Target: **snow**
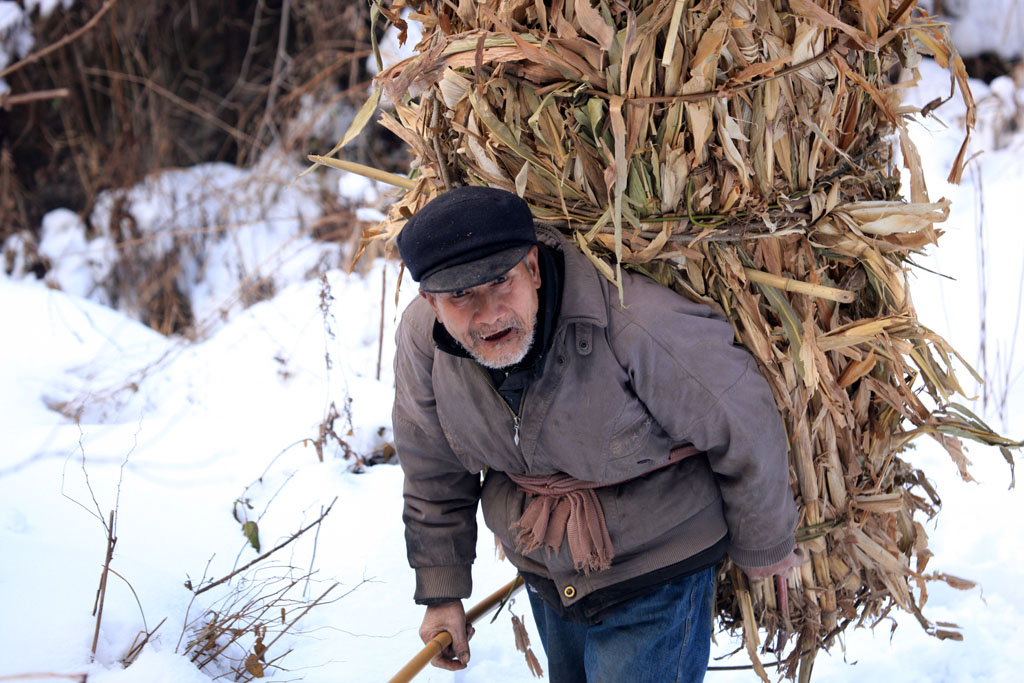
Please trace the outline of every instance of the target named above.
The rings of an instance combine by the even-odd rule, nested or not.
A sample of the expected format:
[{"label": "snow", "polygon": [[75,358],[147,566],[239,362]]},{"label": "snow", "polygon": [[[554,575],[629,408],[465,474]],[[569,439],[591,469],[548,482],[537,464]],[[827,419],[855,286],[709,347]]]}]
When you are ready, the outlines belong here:
[{"label": "snow", "polygon": [[[10,64],[27,55],[33,44],[30,22],[28,16],[15,1],[0,0],[0,71]],[[10,87],[4,79],[0,77],[0,97],[10,92]]]},{"label": "snow", "polygon": [[988,52],[996,53],[1005,59],[1020,59],[1024,54],[1024,5],[1018,0],[943,0],[944,18],[950,25],[950,33],[958,49],[962,54],[970,56]]},{"label": "snow", "polygon": [[[243,591],[295,579],[294,598],[311,600],[336,583],[326,603],[314,608],[268,652],[268,660],[287,653],[269,680],[375,681],[388,679],[418,650],[421,609],[412,603],[413,575],[405,562],[401,510],[401,470],[388,464],[359,469],[346,451],[366,456],[391,439],[393,334],[399,313],[416,293],[408,282],[396,293],[399,271],[394,261],[365,261],[349,275],[346,248],[312,241],[305,229],[319,217],[315,197],[327,187],[338,190],[360,221],[377,220],[386,190],[359,177],[324,170],[293,183],[299,168],[270,158],[250,172],[217,163],[156,174],[123,194],[102,199],[91,218],[92,235],[72,212],[59,210],[45,216],[39,249],[54,265],[45,283],[20,268],[0,277],[0,311],[7,326],[0,338],[0,530],[1,678],[36,672],[82,674],[99,683],[206,682],[226,671],[221,663],[201,672],[182,655],[196,619],[209,608],[224,614]],[[911,460],[934,478],[944,509],[928,528],[935,557],[928,568],[979,581],[981,587],[962,592],[932,583],[925,616],[961,626],[965,642],[937,641],[903,613],[870,629],[848,630],[842,649],[817,657],[815,681],[1015,681],[1024,665],[1024,650],[1004,645],[1024,639],[1024,547],[1015,526],[1023,507],[998,450],[971,446],[976,484],[960,483],[954,465],[935,445],[922,442]],[[972,82],[981,107],[976,157],[959,189],[943,180],[960,142],[956,102],[938,110],[948,129],[931,119],[914,127],[933,196],[955,200],[944,238],[920,263],[955,280],[916,271],[912,290],[922,320],[953,343],[1007,398],[973,402],[974,409],[1011,436],[1024,436],[1019,331],[1024,243],[1014,202],[1021,190],[1023,133],[1007,123],[1020,113],[1021,92],[998,80],[989,87]],[[197,339],[165,338],[140,324],[134,310],[111,310],[102,279],[113,260],[115,202],[127,208],[154,259],[175,248],[168,233],[193,230],[192,253],[182,282],[201,319],[213,321]],[[533,681],[513,642],[509,614],[504,611],[494,624],[478,623],[469,670],[458,675],[428,668],[417,681]],[[186,587],[223,576],[256,558],[236,518],[257,522],[264,552],[312,522],[335,501],[323,523],[236,580],[195,597]],[[480,533],[471,605],[512,578],[513,568],[496,558],[490,533]],[[105,520],[116,509],[116,544],[94,662],[89,655],[96,621],[91,615],[106,548]],[[234,296],[240,280],[254,271],[274,279],[275,296],[247,307]],[[923,82],[910,98],[923,103],[948,90],[948,81],[927,62]],[[129,668],[121,664],[137,635],[165,620]],[[520,595],[511,608],[525,619],[539,658],[545,663],[526,600]],[[319,460],[314,443],[333,403],[338,414]],[[750,681],[750,672],[712,672],[708,681]],[[714,656],[734,651],[738,644],[720,635]],[[746,664],[742,652],[715,664]]]},{"label": "snow", "polygon": [[74,4],[75,0],[25,0],[25,6],[27,11],[31,12],[35,10],[39,11],[40,15],[44,17],[48,16],[59,7],[65,10],[70,9]]},{"label": "snow", "polygon": [[105,236],[90,240],[85,237],[86,227],[77,214],[67,209],[56,209],[43,217],[38,253],[55,265],[47,277],[50,282],[64,291],[86,299],[95,294],[101,297],[102,302],[109,304],[109,298],[97,292],[98,283],[107,278],[118,255],[113,240]]},{"label": "snow", "polygon": [[[392,27],[387,29],[378,44],[379,51],[383,70],[390,67],[413,54],[415,46],[422,40],[422,23],[410,19],[411,11],[407,9],[402,11],[401,17],[407,21],[407,30],[405,42],[399,41],[399,32]],[[366,68],[371,73],[377,71],[376,57],[371,54],[366,58]]]},{"label": "snow", "polygon": [[[0,70],[19,59],[27,56],[34,44],[32,30],[31,17],[34,10],[39,10],[39,16],[47,17],[59,6],[66,10],[73,6],[75,0],[26,0],[24,10],[19,3],[9,0],[0,0]],[[0,78],[0,97],[10,91],[10,87],[3,78]]]}]

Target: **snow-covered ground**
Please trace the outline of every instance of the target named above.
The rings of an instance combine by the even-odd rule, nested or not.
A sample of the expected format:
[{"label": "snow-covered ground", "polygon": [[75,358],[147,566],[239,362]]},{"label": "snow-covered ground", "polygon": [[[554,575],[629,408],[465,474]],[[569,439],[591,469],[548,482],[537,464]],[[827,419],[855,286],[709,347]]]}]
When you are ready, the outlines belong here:
[{"label": "snow-covered ground", "polygon": [[[389,440],[394,325],[399,311],[415,293],[407,283],[396,296],[397,267],[378,259],[365,274],[348,274],[334,265],[345,255],[296,234],[312,216],[303,197],[325,180],[308,176],[268,200],[283,213],[238,213],[244,196],[222,188],[235,169],[205,166],[155,177],[129,195],[153,224],[195,203],[180,188],[206,188],[201,204],[212,212],[194,220],[245,224],[229,240],[207,244],[211,264],[191,294],[208,334],[193,342],[165,338],[102,303],[88,268],[104,268],[104,242],[89,243],[67,212],[48,215],[50,243],[41,245],[56,265],[48,286],[26,274],[0,277],[0,435],[0,680],[29,680],[32,673],[88,674],[90,683],[206,682],[227,671],[221,663],[199,672],[183,655],[197,624],[241,607],[234,600],[296,580],[289,602],[275,604],[266,643],[281,626],[280,606],[291,622],[308,600],[339,584],[265,654],[268,660],[285,654],[271,680],[380,681],[392,676],[421,646],[416,630],[423,610],[412,603],[413,576],[404,558],[400,469],[382,464],[355,472],[348,450],[365,457]],[[1019,329],[1024,243],[1016,201],[1024,188],[1024,134],[1005,123],[1024,111],[1024,95],[1008,80],[973,85],[982,113],[975,149],[982,150],[958,189],[943,181],[959,144],[957,103],[938,110],[949,130],[931,120],[915,128],[933,198],[947,196],[955,202],[944,239],[920,264],[954,279],[917,271],[912,290],[921,318],[990,375],[990,386],[1006,397],[973,406],[1011,437],[1024,438],[1024,361]],[[934,557],[929,568],[978,581],[981,587],[962,592],[932,584],[925,615],[963,627],[963,643],[930,639],[908,614],[845,635],[845,650],[818,657],[815,681],[1013,681],[1024,667],[1024,650],[1012,645],[1024,638],[1024,550],[1015,524],[1024,508],[998,450],[970,447],[977,484],[964,484],[940,449],[922,441],[912,460],[932,475],[945,503],[936,523],[928,525]],[[428,668],[417,681],[533,681],[515,648],[509,614],[503,611],[495,623],[478,625],[470,668],[459,675]],[[242,521],[256,521],[263,553],[315,520],[336,500],[324,522],[233,583],[195,597],[184,584],[219,578],[259,556],[242,533]],[[487,532],[480,537],[473,602],[508,581],[515,571],[497,558]],[[92,612],[107,546],[104,521],[116,509],[116,541],[94,662],[89,657],[96,621]],[[274,297],[244,308],[232,298],[240,277],[260,265],[276,274]],[[348,176],[327,176],[372,219],[380,189]],[[934,65],[924,64],[925,83],[910,97],[923,104],[949,87]],[[162,622],[131,667],[120,664],[139,633]],[[315,444],[333,404],[337,414],[319,460]],[[751,672],[712,672],[708,681],[752,681]],[[536,636],[525,598],[511,605]],[[304,277],[316,264],[327,264],[322,281]],[[737,645],[721,637],[715,655],[733,651]],[[745,664],[742,652],[716,664]]]}]

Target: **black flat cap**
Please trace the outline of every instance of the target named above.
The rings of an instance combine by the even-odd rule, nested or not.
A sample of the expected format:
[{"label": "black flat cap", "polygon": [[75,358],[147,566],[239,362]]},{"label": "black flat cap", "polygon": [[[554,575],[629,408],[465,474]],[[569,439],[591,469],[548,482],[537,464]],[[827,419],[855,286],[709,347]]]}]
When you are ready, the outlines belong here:
[{"label": "black flat cap", "polygon": [[423,291],[436,293],[468,289],[488,282],[507,272],[523,259],[536,240],[532,216],[527,204],[515,194],[495,188],[468,186],[453,189],[435,198],[408,220],[396,240],[400,254],[413,279],[417,281]]}]

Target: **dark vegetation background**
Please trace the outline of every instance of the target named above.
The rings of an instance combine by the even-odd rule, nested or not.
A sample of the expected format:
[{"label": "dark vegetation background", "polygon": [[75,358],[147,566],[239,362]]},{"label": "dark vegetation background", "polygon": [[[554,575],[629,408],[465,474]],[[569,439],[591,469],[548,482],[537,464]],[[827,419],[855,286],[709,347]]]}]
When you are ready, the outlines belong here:
[{"label": "dark vegetation background", "polygon": [[[0,109],[0,242],[19,230],[38,232],[42,216],[57,207],[69,208],[87,219],[99,191],[132,185],[154,170],[218,160],[244,166],[253,163],[268,146],[277,144],[298,155],[329,150],[336,140],[319,140],[288,124],[296,118],[305,102],[341,109],[360,106],[371,78],[364,65],[371,50],[368,0],[78,0],[70,10],[57,9],[46,18],[34,17],[35,52],[54,45],[103,13],[88,32],[6,76],[12,96],[67,88],[67,97],[36,100]],[[375,127],[346,153],[348,158],[382,168],[400,168],[409,161],[389,133]]]},{"label": "dark vegetation background", "polygon": [[[372,52],[370,10],[371,0],[77,0],[69,10],[58,7],[46,17],[33,15],[34,46],[26,63],[1,69],[11,91],[0,99],[0,246],[12,235],[21,234],[29,252],[39,240],[43,215],[57,208],[71,209],[84,221],[89,238],[101,232],[114,238],[123,256],[109,287],[114,296],[138,301],[141,321],[164,333],[182,333],[195,322],[181,287],[180,266],[174,253],[148,257],[132,227],[135,218],[116,201],[112,212],[100,212],[111,224],[96,227],[92,210],[101,191],[130,187],[156,170],[216,161],[247,167],[272,147],[301,161],[309,152],[324,153],[337,142],[312,122],[312,113],[328,112],[340,131],[365,99],[372,75],[365,65]],[[344,152],[344,158],[390,171],[407,172],[410,158],[402,143],[378,125],[370,125]],[[348,241],[361,229],[352,209],[324,192],[322,217],[312,234],[320,240]],[[969,72],[986,80],[1022,69],[993,54],[968,57]],[[51,266],[45,258],[29,256],[29,270],[42,279]],[[246,296],[253,301],[273,295],[263,282],[254,282]],[[931,9],[954,16],[950,3],[935,1]],[[380,38],[386,25],[382,19],[373,29]],[[175,238],[180,249],[189,245],[186,239]]]}]

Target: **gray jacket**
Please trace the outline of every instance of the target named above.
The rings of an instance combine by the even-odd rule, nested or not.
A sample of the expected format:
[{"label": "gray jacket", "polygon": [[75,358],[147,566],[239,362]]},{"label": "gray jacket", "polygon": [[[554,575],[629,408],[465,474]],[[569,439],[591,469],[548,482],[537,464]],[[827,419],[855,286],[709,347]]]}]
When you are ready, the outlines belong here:
[{"label": "gray jacket", "polygon": [[[623,273],[625,307],[620,306],[617,289],[555,231],[538,228],[538,238],[563,253],[565,274],[561,310],[540,377],[528,388],[522,405],[519,445],[514,442],[513,412],[499,395],[485,370],[474,361],[443,352],[433,343],[434,314],[425,300],[419,298],[406,309],[397,332],[396,389],[393,419],[396,447],[405,475],[404,512],[408,558],[416,573],[416,601],[468,597],[471,591],[471,564],[475,556],[477,501],[481,501],[486,522],[516,568],[553,579],[566,606],[591,592],[685,560],[729,535],[728,553],[741,566],[768,566],[783,559],[793,548],[797,515],[789,482],[786,436],[771,392],[749,352],[734,344],[732,326],[711,311],[642,276]],[[535,474],[563,472],[584,480],[621,483],[597,489],[616,554],[611,568],[586,575],[575,571],[567,546],[554,555],[540,548],[527,556],[516,552],[512,524],[518,521],[528,501],[504,472]],[[646,475],[668,459],[671,448],[689,442],[703,453]]]}]

